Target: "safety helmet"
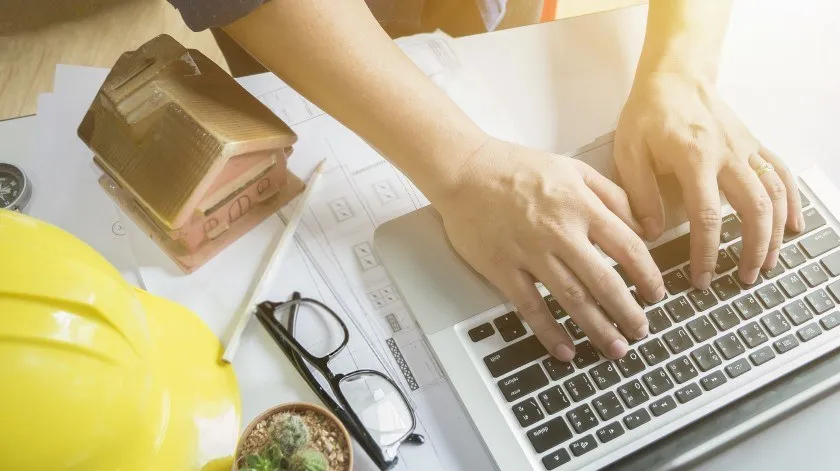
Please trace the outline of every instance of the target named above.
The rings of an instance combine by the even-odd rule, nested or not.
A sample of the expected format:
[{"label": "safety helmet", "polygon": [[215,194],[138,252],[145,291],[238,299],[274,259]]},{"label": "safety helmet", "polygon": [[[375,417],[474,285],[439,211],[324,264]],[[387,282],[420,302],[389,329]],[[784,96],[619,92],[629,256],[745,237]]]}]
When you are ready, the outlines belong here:
[{"label": "safety helmet", "polygon": [[90,247],[63,230],[19,213],[0,209],[0,469],[27,471],[218,471],[230,469],[239,432],[241,409],[239,393],[232,367],[220,363],[220,341],[197,316],[182,306],[153,296],[127,283],[116,269]]}]

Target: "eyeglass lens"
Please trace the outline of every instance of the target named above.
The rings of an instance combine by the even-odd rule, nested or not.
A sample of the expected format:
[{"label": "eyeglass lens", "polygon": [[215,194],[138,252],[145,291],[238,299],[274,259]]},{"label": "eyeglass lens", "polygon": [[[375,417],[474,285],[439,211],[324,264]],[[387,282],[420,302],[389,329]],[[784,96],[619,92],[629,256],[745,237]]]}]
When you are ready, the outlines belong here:
[{"label": "eyeglass lens", "polygon": [[[304,302],[299,305],[295,319],[294,338],[312,355],[316,357],[323,357],[337,349],[343,342],[345,335],[340,322],[328,311],[314,303]],[[287,321],[289,313],[287,309],[274,314],[284,325],[288,325]]]},{"label": "eyeglass lens", "polygon": [[367,373],[361,373],[344,378],[339,384],[341,390],[350,406],[362,422],[375,441],[382,447],[393,445],[406,436],[412,426],[412,416],[409,408],[398,389],[391,383],[380,375]]}]

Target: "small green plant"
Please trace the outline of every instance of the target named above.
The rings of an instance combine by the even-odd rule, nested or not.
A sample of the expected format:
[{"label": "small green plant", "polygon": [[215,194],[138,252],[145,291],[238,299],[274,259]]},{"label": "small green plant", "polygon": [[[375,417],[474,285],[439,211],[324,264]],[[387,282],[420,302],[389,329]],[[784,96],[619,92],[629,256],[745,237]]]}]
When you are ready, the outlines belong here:
[{"label": "small green plant", "polygon": [[244,466],[240,471],[326,471],[328,467],[327,459],[321,452],[309,446],[310,434],[308,427],[298,415],[283,412],[271,430],[271,442],[260,452],[249,456],[245,459]]}]

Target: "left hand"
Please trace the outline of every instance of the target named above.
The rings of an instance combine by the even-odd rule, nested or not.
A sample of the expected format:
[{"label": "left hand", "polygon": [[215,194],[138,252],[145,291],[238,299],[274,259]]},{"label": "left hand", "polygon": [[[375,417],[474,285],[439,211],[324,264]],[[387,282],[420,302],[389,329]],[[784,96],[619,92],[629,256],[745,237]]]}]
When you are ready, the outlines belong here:
[{"label": "left hand", "polygon": [[[652,241],[663,232],[663,211],[655,174],[673,173],[680,182],[690,224],[691,272],[695,288],[708,289],[713,276],[718,252],[721,221],[719,188],[743,221],[743,249],[739,262],[739,277],[746,283],[754,283],[760,269],[771,269],[777,262],[786,225],[799,233],[804,227],[798,189],[794,178],[779,157],[762,146],[722,100],[712,82],[687,72],[661,71],[638,76],[619,120],[615,137],[615,161],[634,213],[644,228],[646,237]],[[758,177],[756,170],[766,163],[775,168]]]}]

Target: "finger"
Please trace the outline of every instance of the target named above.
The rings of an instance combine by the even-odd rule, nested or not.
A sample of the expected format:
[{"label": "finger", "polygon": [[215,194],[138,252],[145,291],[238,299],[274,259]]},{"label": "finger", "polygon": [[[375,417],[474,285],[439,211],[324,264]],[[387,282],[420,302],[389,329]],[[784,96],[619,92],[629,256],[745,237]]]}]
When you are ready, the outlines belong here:
[{"label": "finger", "polygon": [[644,234],[643,228],[634,216],[626,193],[617,185],[601,174],[590,166],[580,161],[574,160],[575,163],[585,183],[609,210],[616,214],[624,224],[628,226],[635,232],[640,235]]},{"label": "finger", "polygon": [[805,229],[804,218],[802,214],[802,207],[799,189],[796,179],[784,163],[782,159],[768,149],[762,147],[759,152],[760,156],[765,160],[773,165],[777,174],[784,184],[786,188],[787,218],[786,223],[788,228],[796,232],[800,232]]},{"label": "finger", "polygon": [[634,215],[638,218],[644,230],[645,237],[649,240],[655,240],[661,235],[664,227],[663,208],[657,181],[650,161],[649,152],[645,144],[641,143],[642,148],[634,148],[630,146],[616,146],[615,151],[615,163]]},{"label": "finger", "polygon": [[716,178],[716,169],[711,167],[697,169],[690,173],[684,170],[676,173],[683,190],[683,196],[690,225],[691,274],[694,287],[700,289],[708,289],[715,269],[720,238],[721,217],[720,212],[720,198]]},{"label": "finger", "polygon": [[572,272],[579,279],[605,312],[617,325],[622,332],[629,338],[637,339],[644,338],[648,332],[648,321],[641,308],[633,298],[625,284],[616,271],[608,264],[603,256],[595,249],[587,238],[581,237],[567,236],[567,243],[560,247],[560,256],[566,265],[572,268]]},{"label": "finger", "polygon": [[606,356],[613,359],[623,358],[629,347],[626,340],[605,314],[597,305],[594,299],[580,281],[561,260],[555,257],[549,257],[546,263],[545,272],[540,278],[549,290],[574,321],[587,335],[592,344]]},{"label": "finger", "polygon": [[528,273],[517,270],[503,283],[494,283],[513,304],[522,317],[529,325],[534,334],[548,351],[559,360],[569,362],[574,358],[574,343],[567,333],[556,321],[551,315],[547,306],[535,285],[533,279]]},{"label": "finger", "polygon": [[589,238],[594,242],[608,255],[622,267],[644,298],[651,303],[657,302],[665,297],[665,288],[661,273],[652,258],[643,241],[627,227],[623,225],[621,220],[604,208],[599,212],[598,219],[590,224]]},{"label": "finger", "polygon": [[[776,171],[765,171],[758,177],[771,201],[773,207],[772,214],[772,222],[771,235],[768,248],[768,253],[762,265],[763,269],[768,270],[774,268],[778,260],[779,252],[781,248],[787,217],[787,190],[785,185]],[[749,157],[749,165],[754,169],[758,169],[767,163],[761,156],[755,154]]]},{"label": "finger", "polygon": [[739,276],[744,283],[751,284],[755,282],[759,271],[767,257],[772,230],[773,214],[773,204],[764,187],[753,169],[745,163],[737,163],[721,170],[720,182],[728,200],[741,217],[743,229],[743,247],[739,260]]}]

